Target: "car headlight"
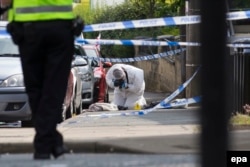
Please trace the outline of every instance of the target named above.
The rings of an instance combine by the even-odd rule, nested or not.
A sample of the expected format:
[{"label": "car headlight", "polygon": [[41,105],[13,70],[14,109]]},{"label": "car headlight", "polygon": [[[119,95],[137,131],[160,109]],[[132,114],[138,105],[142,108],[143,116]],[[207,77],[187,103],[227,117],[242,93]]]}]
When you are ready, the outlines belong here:
[{"label": "car headlight", "polygon": [[91,73],[87,72],[89,73],[82,74],[81,78],[82,80],[88,82],[86,81],[91,81]]},{"label": "car headlight", "polygon": [[21,74],[17,74],[19,75],[14,75],[4,80],[0,85],[0,87],[24,87],[23,75]]}]

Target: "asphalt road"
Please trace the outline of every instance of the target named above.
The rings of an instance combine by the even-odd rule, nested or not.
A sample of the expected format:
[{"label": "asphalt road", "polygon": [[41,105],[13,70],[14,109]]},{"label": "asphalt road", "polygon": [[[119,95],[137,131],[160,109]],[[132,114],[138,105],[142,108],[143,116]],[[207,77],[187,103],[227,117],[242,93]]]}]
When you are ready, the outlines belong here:
[{"label": "asphalt road", "polygon": [[1,167],[200,167],[199,163],[200,159],[199,155],[195,154],[182,154],[152,155],[130,154],[71,154],[67,155],[63,158],[52,160],[34,161],[31,154],[18,154],[14,155],[1,155],[0,160]]}]

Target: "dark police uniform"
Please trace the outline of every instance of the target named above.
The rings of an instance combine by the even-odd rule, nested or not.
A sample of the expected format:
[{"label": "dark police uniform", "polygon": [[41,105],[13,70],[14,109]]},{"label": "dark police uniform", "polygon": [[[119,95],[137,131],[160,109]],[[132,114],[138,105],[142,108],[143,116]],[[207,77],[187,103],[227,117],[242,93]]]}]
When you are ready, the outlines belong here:
[{"label": "dark police uniform", "polygon": [[10,9],[8,14],[10,23],[7,28],[12,37],[13,41],[19,46],[20,55],[21,59],[24,78],[24,81],[29,99],[30,106],[32,111],[35,130],[36,132],[34,140],[34,159],[49,159],[51,154],[56,158],[65,153],[66,150],[63,144],[63,137],[59,131],[56,128],[62,117],[62,106],[65,96],[68,78],[71,67],[71,62],[74,51],[74,36],[72,30],[72,22],[74,18],[72,8],[72,0],[13,0],[11,9]]}]

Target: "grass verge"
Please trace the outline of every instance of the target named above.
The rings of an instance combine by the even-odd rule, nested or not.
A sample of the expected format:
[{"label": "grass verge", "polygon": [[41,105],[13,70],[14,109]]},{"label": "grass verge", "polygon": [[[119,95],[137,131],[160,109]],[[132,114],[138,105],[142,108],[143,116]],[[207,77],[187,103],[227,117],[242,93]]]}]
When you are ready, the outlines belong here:
[{"label": "grass verge", "polygon": [[232,125],[250,125],[250,116],[249,115],[237,113],[237,114],[231,117],[230,122]]},{"label": "grass verge", "polygon": [[246,114],[242,114],[238,113],[237,114],[232,116],[229,123],[230,129],[249,129],[250,127],[250,116]]}]

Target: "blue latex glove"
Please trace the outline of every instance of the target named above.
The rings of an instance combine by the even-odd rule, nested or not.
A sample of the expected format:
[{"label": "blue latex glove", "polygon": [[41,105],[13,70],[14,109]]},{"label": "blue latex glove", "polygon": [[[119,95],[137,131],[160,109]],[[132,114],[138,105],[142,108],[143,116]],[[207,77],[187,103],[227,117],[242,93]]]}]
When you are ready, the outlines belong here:
[{"label": "blue latex glove", "polygon": [[128,85],[125,81],[124,83],[123,81],[122,88],[127,89],[128,89]]},{"label": "blue latex glove", "polygon": [[123,82],[121,88],[126,88],[126,84],[127,83]]}]

